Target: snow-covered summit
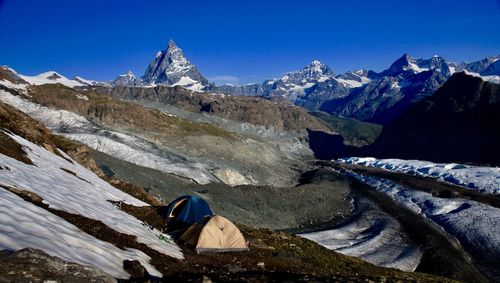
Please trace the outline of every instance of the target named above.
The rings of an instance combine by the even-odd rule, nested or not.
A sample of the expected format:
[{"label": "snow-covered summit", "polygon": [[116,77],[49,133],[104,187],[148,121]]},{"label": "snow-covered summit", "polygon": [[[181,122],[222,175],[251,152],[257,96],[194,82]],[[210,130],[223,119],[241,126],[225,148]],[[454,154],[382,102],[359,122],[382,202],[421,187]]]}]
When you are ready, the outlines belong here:
[{"label": "snow-covered summit", "polygon": [[446,76],[450,76],[450,71],[449,67],[447,63],[443,58],[436,55],[428,59],[414,58],[407,53],[405,53],[393,63],[390,67],[379,74],[379,75],[384,76],[389,76],[408,75],[417,74],[422,72],[431,70],[435,70]]},{"label": "snow-covered summit", "polygon": [[198,89],[208,85],[208,81],[203,77],[195,65],[190,62],[183,53],[181,49],[175,44],[173,40],[170,40],[166,50],[158,51],[155,57],[146,70],[142,78],[142,83],[146,85],[156,84],[171,85],[178,85],[185,86],[188,88]]},{"label": "snow-covered summit", "polygon": [[[55,71],[49,71],[41,73],[37,75],[32,76],[24,75],[19,73],[15,70],[7,66],[0,66],[0,72],[6,74],[10,79],[19,83],[33,85],[57,84],[61,84],[71,88],[78,87],[92,86],[99,85],[107,85],[107,82],[103,82],[85,79],[79,76],[75,76],[72,80],[63,75]],[[3,84],[7,83],[4,80],[2,83]]]},{"label": "snow-covered summit", "polygon": [[325,80],[330,77],[334,75],[331,68],[317,60],[313,60],[312,62],[301,70],[300,71],[290,72],[281,78],[282,82],[293,83],[301,85],[305,83],[316,82],[321,80]]}]

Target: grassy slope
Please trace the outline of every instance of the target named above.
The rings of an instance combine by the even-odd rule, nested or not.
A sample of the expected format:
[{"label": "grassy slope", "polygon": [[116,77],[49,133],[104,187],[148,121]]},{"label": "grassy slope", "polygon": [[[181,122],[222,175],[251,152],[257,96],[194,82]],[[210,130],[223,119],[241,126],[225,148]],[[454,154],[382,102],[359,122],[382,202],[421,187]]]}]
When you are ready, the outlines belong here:
[{"label": "grassy slope", "polygon": [[327,124],[330,128],[340,134],[344,139],[344,143],[351,145],[358,146],[363,146],[371,143],[377,138],[380,133],[382,129],[381,125],[365,122],[360,121],[350,118],[346,118],[328,114],[328,113],[318,111],[314,112],[309,113],[318,118],[323,122]]}]

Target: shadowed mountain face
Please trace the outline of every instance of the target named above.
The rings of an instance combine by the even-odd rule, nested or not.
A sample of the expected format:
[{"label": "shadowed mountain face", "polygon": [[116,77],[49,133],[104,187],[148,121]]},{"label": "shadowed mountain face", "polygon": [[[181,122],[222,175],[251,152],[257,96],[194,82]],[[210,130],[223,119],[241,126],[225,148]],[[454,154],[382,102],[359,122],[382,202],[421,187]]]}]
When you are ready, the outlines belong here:
[{"label": "shadowed mountain face", "polygon": [[434,95],[410,107],[401,117],[385,127],[377,140],[369,149],[367,153],[373,153],[382,157],[396,157],[406,159],[421,159],[442,162],[451,162],[455,161],[500,164],[500,153],[498,149],[500,138],[498,127],[500,123],[500,85],[482,81],[480,78],[469,76],[463,73],[457,73],[452,76]]},{"label": "shadowed mountain face", "polygon": [[500,85],[483,81],[481,78],[470,76],[463,73],[456,73],[439,89],[430,97],[409,107],[400,117],[384,127],[380,135],[373,144],[359,149],[345,145],[335,136],[309,131],[310,146],[318,159],[331,159],[346,156],[370,156],[384,158],[417,159],[438,162],[462,162],[483,163],[496,165],[500,164],[500,151],[498,150],[500,138],[498,127],[500,123]]}]

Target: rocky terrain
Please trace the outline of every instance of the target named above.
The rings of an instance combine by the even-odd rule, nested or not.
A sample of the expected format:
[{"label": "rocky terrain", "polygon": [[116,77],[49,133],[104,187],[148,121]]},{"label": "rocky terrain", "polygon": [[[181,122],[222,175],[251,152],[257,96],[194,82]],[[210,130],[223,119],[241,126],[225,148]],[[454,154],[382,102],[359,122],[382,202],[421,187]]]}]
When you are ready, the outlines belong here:
[{"label": "rocky terrain", "polygon": [[[467,64],[454,64],[437,56],[427,59],[416,59],[406,54],[382,72],[359,70],[335,76],[332,69],[316,60],[301,70],[257,85],[215,87],[208,82],[175,44],[171,41],[166,50],[160,51],[139,80],[130,72],[109,83],[92,81],[81,78],[69,79],[54,71],[26,77],[7,67],[0,67],[0,210],[5,217],[0,226],[0,260],[8,270],[32,263],[25,273],[9,270],[5,280],[66,278],[68,272],[81,272],[81,280],[184,281],[271,281],[275,280],[308,281],[447,281],[439,276],[469,282],[498,281],[498,202],[497,191],[498,168],[432,162],[453,162],[498,165],[495,124],[498,120],[498,84],[487,82],[497,80],[497,56]],[[249,242],[249,252],[198,255],[186,246],[180,246],[163,233],[164,221],[159,213],[163,205],[183,194],[197,195],[207,201],[215,213],[226,216],[238,225]],[[89,276],[87,264],[104,272]],[[383,159],[350,156],[368,156],[422,160]]]},{"label": "rocky terrain", "polygon": [[115,98],[146,102],[155,102],[175,106],[184,110],[196,113],[204,113],[230,120],[264,126],[269,129],[274,129],[279,131],[298,132],[303,135],[307,127],[316,130],[328,131],[328,128],[321,124],[315,118],[308,115],[306,111],[289,103],[281,103],[257,97],[247,97],[229,96],[197,92],[193,92],[180,87],[157,86],[153,88],[133,87],[98,87],[94,90],[105,95]]},{"label": "rocky terrain", "polygon": [[[363,261],[338,254],[305,239],[286,233],[240,226],[244,235],[249,242],[250,252],[197,255],[187,248],[182,249],[184,259],[180,260],[138,242],[136,238],[116,230],[118,226],[109,224],[108,220],[96,221],[94,214],[75,214],[82,206],[78,205],[80,190],[84,190],[88,198],[93,199],[96,189],[86,191],[99,180],[72,160],[78,160],[97,173],[103,175],[82,146],[52,135],[43,125],[10,106],[0,103],[0,115],[3,131],[8,131],[11,141],[0,144],[0,155],[12,156],[11,152],[17,152],[19,161],[11,158],[7,167],[2,166],[0,172],[3,196],[0,200],[0,209],[10,205],[9,200],[30,208],[22,212],[32,217],[30,210],[39,215],[53,215],[43,218],[46,226],[56,230],[57,225],[64,225],[79,235],[79,239],[89,239],[93,243],[97,241],[116,247],[137,249],[148,255],[151,267],[140,261],[126,260],[117,263],[117,272],[121,267],[125,272],[118,275],[94,262],[103,272],[80,264],[72,263],[72,259],[81,262],[68,253],[50,249],[59,240],[48,238],[39,239],[45,232],[30,233],[29,241],[42,244],[44,251],[28,249],[13,253],[5,251],[0,254],[2,281],[41,282],[49,280],[65,280],[69,278],[83,282],[110,282],[115,281],[107,274],[111,273],[123,279],[125,274],[133,281],[154,280],[213,280],[218,281],[251,280],[304,280],[335,281],[339,280],[360,281],[399,280],[421,282],[442,282],[448,279],[419,273],[408,273],[374,266]],[[23,183],[23,190],[5,185],[7,174],[20,174],[20,168],[34,165],[24,164],[22,155],[36,165],[26,176],[43,169],[39,164],[46,158],[53,158],[52,164],[65,164],[73,170],[61,170],[60,179],[50,179],[60,190],[45,190],[45,181]],[[130,203],[139,202],[129,197],[119,207],[137,219],[160,228],[163,221],[154,206],[137,206]],[[109,183],[126,192],[145,197],[140,188],[132,186],[116,179],[108,179]],[[57,198],[68,198],[64,191],[73,192],[69,208],[57,203]],[[117,210],[115,222],[125,216],[118,212],[118,206],[106,213]],[[309,182],[328,181],[321,177],[312,179],[308,178]],[[77,185],[62,189],[60,182]],[[21,135],[35,143],[31,145],[16,135]],[[241,188],[259,193],[258,188]],[[8,217],[17,217],[15,211],[11,210]],[[23,180],[11,178],[9,182],[18,182]],[[63,148],[70,156],[56,149]],[[316,198],[321,199],[326,195],[317,194]],[[21,147],[15,147],[19,142],[26,144]],[[72,224],[58,224],[61,220]],[[207,191],[213,192],[213,188],[205,187]],[[144,233],[150,229],[143,225]],[[112,188],[102,183],[100,187]],[[63,255],[63,260],[53,254]],[[159,205],[154,201],[147,201],[152,204]],[[271,207],[276,204],[262,204]],[[292,196],[288,202],[293,203]],[[101,209],[96,206],[92,209]],[[296,212],[301,210],[291,209]]]}]

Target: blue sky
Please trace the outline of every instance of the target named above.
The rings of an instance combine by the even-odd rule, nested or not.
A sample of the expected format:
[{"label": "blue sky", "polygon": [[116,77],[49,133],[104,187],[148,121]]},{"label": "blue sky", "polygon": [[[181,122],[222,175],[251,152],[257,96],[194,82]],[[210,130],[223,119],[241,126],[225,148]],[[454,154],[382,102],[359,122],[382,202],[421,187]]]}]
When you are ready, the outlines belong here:
[{"label": "blue sky", "polygon": [[184,0],[180,1],[76,0],[0,0],[0,65],[8,65],[22,73],[31,75],[50,70],[55,70],[69,77],[77,75],[90,79],[109,80],[130,69],[137,75],[141,75],[158,50],[165,48],[169,39],[173,39],[207,78],[218,78],[231,83],[262,82],[265,78],[281,76],[284,72],[300,69],[316,58],[327,64],[338,74],[353,69],[366,68],[380,71],[406,52],[415,57],[428,57],[438,54],[452,61],[470,61],[500,53],[500,0],[452,1],[448,0],[392,1],[317,1],[288,1]]}]

